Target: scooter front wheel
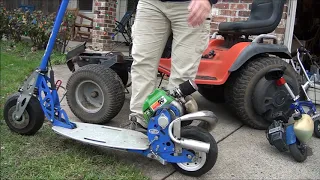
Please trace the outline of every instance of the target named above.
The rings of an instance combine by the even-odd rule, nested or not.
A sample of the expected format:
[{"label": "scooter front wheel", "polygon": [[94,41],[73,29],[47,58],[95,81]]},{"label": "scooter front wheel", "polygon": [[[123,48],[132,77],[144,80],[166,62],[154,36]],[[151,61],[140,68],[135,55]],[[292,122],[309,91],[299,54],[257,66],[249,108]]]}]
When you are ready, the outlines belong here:
[{"label": "scooter front wheel", "polygon": [[217,160],[218,153],[218,149],[217,144],[215,140],[210,133],[199,127],[193,126],[186,126],[188,127],[183,127],[181,130],[181,137],[205,142],[210,143],[210,149],[208,153],[203,152],[199,152],[192,150],[188,150],[196,154],[196,159],[194,162],[188,163],[178,163],[172,164],[177,171],[181,173],[189,176],[198,177],[206,173],[213,168]]},{"label": "scooter front wheel", "polygon": [[27,106],[20,119],[16,121],[13,117],[13,114],[16,108],[16,104],[18,99],[20,95],[20,93],[16,93],[12,95],[11,95],[6,102],[4,108],[4,118],[6,123],[10,130],[16,133],[23,135],[34,135],[42,126],[44,122],[45,117],[39,102],[37,98],[33,96],[31,97],[29,102]]}]

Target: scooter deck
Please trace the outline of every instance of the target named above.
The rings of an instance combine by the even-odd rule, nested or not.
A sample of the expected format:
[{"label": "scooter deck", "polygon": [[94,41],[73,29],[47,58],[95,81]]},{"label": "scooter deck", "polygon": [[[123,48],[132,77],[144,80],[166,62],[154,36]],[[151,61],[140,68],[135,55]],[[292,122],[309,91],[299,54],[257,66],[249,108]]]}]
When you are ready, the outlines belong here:
[{"label": "scooter deck", "polygon": [[140,132],[132,130],[113,127],[107,126],[99,125],[84,123],[75,122],[77,128],[73,129],[63,128],[64,127],[53,126],[52,128],[56,133],[66,137],[92,145],[106,147],[110,148],[138,150],[144,150],[148,149],[148,143],[149,145],[148,137],[144,134]]}]

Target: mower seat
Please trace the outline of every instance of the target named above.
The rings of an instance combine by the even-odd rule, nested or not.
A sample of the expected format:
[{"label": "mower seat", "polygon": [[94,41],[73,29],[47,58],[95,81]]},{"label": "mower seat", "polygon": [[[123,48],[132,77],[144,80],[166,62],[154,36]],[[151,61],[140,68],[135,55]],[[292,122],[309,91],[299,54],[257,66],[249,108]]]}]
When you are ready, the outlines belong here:
[{"label": "mower seat", "polygon": [[245,36],[254,35],[267,34],[273,32],[277,27],[282,17],[284,6],[286,0],[254,0],[252,4],[251,11],[250,15],[247,21],[229,22],[224,22],[220,23],[219,28],[219,34],[224,35],[247,35]]}]

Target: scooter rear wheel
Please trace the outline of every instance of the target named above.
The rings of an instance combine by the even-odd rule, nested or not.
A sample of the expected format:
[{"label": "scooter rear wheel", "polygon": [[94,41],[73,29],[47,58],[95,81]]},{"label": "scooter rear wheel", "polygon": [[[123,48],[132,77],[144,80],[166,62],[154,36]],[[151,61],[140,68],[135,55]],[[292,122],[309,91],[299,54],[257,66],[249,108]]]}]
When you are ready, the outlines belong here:
[{"label": "scooter rear wheel", "polygon": [[188,127],[183,127],[181,130],[181,137],[205,142],[210,143],[210,149],[208,153],[202,152],[196,152],[192,150],[189,150],[197,155],[197,159],[195,162],[189,163],[178,163],[172,164],[177,171],[181,173],[189,176],[198,177],[206,173],[210,170],[212,169],[216,162],[218,154],[218,149],[217,144],[215,140],[210,133],[199,127],[193,126],[186,126]]},{"label": "scooter rear wheel", "polygon": [[33,96],[31,97],[29,102],[27,106],[20,119],[18,120],[14,120],[12,116],[16,108],[16,104],[20,94],[18,93],[17,93],[10,96],[5,104],[4,109],[4,118],[6,123],[10,130],[16,133],[23,135],[34,135],[42,126],[44,122],[45,117],[39,102],[37,98]]},{"label": "scooter rear wheel", "polygon": [[314,135],[318,138],[320,138],[320,120],[318,120],[314,122]]},{"label": "scooter rear wheel", "polygon": [[307,147],[302,145],[297,141],[296,143],[290,145],[289,148],[291,154],[295,160],[295,161],[300,162],[304,162],[307,158]]}]

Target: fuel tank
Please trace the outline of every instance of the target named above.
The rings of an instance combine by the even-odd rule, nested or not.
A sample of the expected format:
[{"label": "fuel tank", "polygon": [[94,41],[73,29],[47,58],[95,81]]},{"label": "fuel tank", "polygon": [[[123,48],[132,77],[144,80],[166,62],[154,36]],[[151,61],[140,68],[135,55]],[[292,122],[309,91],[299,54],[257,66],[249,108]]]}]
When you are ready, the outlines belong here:
[{"label": "fuel tank", "polygon": [[294,131],[296,136],[299,140],[300,142],[305,143],[312,137],[314,130],[314,122],[311,117],[310,115],[306,114],[302,114],[301,118],[299,120],[295,120],[294,127]]}]

